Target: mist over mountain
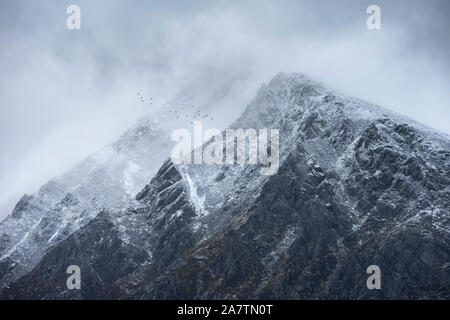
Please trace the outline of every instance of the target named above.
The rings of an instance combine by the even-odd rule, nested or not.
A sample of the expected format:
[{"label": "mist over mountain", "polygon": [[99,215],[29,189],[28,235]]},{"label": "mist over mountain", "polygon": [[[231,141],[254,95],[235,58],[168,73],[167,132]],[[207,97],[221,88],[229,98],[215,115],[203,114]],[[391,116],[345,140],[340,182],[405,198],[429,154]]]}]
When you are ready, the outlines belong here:
[{"label": "mist over mountain", "polygon": [[[192,79],[187,86],[182,88],[172,101],[163,101],[145,92],[138,92],[138,98],[149,104],[159,105],[155,110],[145,115],[115,141],[89,156],[63,175],[53,178],[40,188],[37,193],[23,196],[0,224],[0,287],[4,286],[35,267],[47,250],[91,221],[102,210],[121,210],[132,204],[136,195],[151,179],[168,157],[175,142],[171,141],[171,132],[176,128],[190,128],[194,120],[202,120],[206,127],[224,127],[227,120],[232,118],[233,114],[221,115],[219,108],[228,111],[232,110],[231,104],[246,98],[246,93],[237,98],[237,87],[242,86],[247,79],[237,73],[232,76],[211,81],[210,77],[216,76],[214,72],[208,76]],[[200,95],[198,89],[209,87],[209,92]]]},{"label": "mist over mountain", "polygon": [[[381,13],[381,30],[369,30],[366,24],[368,6],[375,3],[363,0],[322,0],[244,1],[204,0],[140,1],[134,3],[124,0],[78,0],[74,3],[60,0],[32,1],[31,0],[0,1],[0,143],[0,220],[4,220],[24,193],[36,193],[41,186],[54,177],[60,176],[91,154],[115,140],[145,114],[159,108],[159,104],[142,103],[137,93],[164,103],[172,100],[179,93],[187,90],[199,105],[214,95],[215,84],[223,79],[233,79],[228,102],[215,110],[223,121],[217,128],[224,128],[241,113],[260,85],[279,71],[304,72],[341,91],[399,112],[449,134],[450,76],[450,18],[450,4],[448,0],[377,0]],[[67,29],[67,7],[72,4],[81,7],[81,30]]]},{"label": "mist over mountain", "polygon": [[[450,137],[386,109],[329,89],[305,75],[280,73],[260,88],[253,100],[228,128],[279,129],[279,172],[270,176],[260,175],[260,165],[234,165],[174,164],[170,159],[170,130],[178,125],[144,117],[111,145],[89,157],[68,173],[44,185],[37,194],[23,196],[9,217],[0,224],[0,297],[6,299],[348,299],[449,299],[450,285]],[[366,267],[378,265],[382,272],[383,290],[368,290]],[[81,290],[68,290],[66,269],[70,265],[79,265],[82,271]],[[170,110],[180,116],[185,105],[179,102]],[[216,98],[196,114],[209,114]],[[234,86],[230,84],[223,87],[227,93]]]}]

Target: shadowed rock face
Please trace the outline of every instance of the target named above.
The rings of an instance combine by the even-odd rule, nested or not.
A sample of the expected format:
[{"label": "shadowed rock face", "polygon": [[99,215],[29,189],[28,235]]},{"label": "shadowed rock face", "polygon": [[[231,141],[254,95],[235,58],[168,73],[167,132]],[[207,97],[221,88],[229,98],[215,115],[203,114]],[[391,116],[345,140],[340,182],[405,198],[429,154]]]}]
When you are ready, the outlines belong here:
[{"label": "shadowed rock face", "polygon": [[[149,263],[154,259],[158,261],[172,260],[176,256],[194,244],[190,229],[186,229],[185,222],[189,221],[193,211],[186,199],[183,185],[179,183],[182,177],[170,162],[166,162],[149,185],[144,188],[137,196],[138,204],[122,213],[102,211],[91,221],[79,230],[49,250],[40,263],[30,272],[3,290],[0,297],[6,299],[96,299],[109,298],[103,294],[104,288],[109,286],[122,277],[135,271],[142,265]],[[70,265],[80,266],[82,279],[81,290],[67,290],[66,281],[69,275],[65,272]],[[182,216],[176,213],[183,209]]]},{"label": "shadowed rock face", "polygon": [[[1,298],[175,299],[411,299],[450,298],[450,143],[449,138],[384,109],[333,92],[301,75],[278,74],[268,85],[264,85],[242,115],[231,127],[236,128],[276,128],[280,130],[280,169],[276,175],[263,177],[255,166],[176,166],[167,160],[154,178],[136,197],[136,203],[118,212],[103,211],[93,220],[67,238],[49,249],[36,267],[0,293]],[[66,269],[70,264],[80,265],[82,275],[82,289],[69,291],[65,286],[67,278]],[[366,268],[377,264],[381,270],[381,290],[368,290]],[[198,198],[204,199],[199,207]]]},{"label": "shadowed rock face", "polygon": [[[107,212],[100,212],[88,225],[55,246],[44,258],[33,271],[22,277],[18,283],[14,283],[2,294],[2,298],[26,299],[32,298],[47,299],[88,299],[95,298],[106,283],[110,283],[118,278],[131,272],[147,259],[147,254],[144,250],[126,245],[119,237],[119,233],[111,221]],[[67,290],[66,281],[69,275],[66,271],[69,265],[77,265],[81,268],[83,280],[81,290]]]},{"label": "shadowed rock face", "polygon": [[[48,250],[88,223],[104,208],[109,212],[123,210],[136,194],[155,174],[165,159],[164,153],[170,151],[170,144],[163,138],[169,134],[147,118],[143,118],[114,143],[90,156],[63,175],[54,179],[42,186],[36,194],[23,196],[21,200],[17,203],[12,213],[4,220],[0,222],[0,287],[1,289],[33,269],[41,260]],[[161,153],[153,152],[157,148]]]}]

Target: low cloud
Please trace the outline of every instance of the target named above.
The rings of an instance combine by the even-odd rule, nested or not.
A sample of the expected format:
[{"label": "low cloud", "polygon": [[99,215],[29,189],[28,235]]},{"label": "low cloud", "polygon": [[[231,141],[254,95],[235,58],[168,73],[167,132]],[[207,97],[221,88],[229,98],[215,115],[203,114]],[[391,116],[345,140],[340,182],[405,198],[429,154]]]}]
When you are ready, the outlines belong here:
[{"label": "low cloud", "polygon": [[[136,99],[136,92],[143,92],[167,101],[191,83],[198,83],[194,93],[199,96],[211,89],[207,82],[197,80],[207,77],[213,78],[240,79],[244,97],[238,101],[244,103],[262,82],[267,82],[276,72],[304,72],[343,92],[376,103],[413,118],[439,130],[449,133],[448,121],[450,117],[449,70],[450,42],[448,38],[450,4],[446,1],[376,1],[382,11],[382,30],[371,31],[366,28],[366,9],[372,1],[132,1],[58,1],[32,2],[21,0],[0,3],[0,65],[0,146],[3,154],[0,160],[0,204],[27,192],[33,192],[50,178],[67,170],[83,158],[116,138],[142,115],[151,111]],[[66,7],[71,4],[79,4],[82,14],[82,30],[66,30]],[[232,121],[245,106],[236,104],[225,121]]]}]

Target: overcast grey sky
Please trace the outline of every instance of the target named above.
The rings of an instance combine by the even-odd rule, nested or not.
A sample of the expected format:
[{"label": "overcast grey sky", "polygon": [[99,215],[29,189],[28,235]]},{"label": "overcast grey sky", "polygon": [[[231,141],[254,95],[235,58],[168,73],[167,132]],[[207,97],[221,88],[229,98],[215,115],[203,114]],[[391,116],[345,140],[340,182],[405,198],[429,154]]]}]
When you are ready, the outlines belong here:
[{"label": "overcast grey sky", "polygon": [[[258,86],[278,72],[304,72],[343,92],[376,103],[413,118],[449,134],[450,104],[449,82],[450,78],[450,1],[400,0],[381,1],[375,0],[310,0],[306,1],[222,0],[159,1],[137,0],[0,0],[0,205],[26,192],[33,192],[50,178],[67,170],[90,153],[112,141],[145,112],[136,99],[136,92],[151,92],[152,96],[170,99],[185,84],[211,70],[218,76],[235,73],[248,75],[249,86]],[[366,28],[366,7],[375,3],[381,7],[381,30],[371,31]],[[71,3],[81,7],[81,30],[67,30],[66,25],[66,9]]]}]

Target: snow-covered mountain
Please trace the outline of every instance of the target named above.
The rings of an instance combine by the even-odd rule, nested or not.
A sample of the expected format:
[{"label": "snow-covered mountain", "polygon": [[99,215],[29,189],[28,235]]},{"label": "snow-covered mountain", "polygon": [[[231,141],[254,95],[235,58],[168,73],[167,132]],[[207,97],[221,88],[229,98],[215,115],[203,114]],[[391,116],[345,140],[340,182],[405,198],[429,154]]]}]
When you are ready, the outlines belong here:
[{"label": "snow-covered mountain", "polygon": [[[18,235],[12,243],[27,250],[24,254],[39,252],[35,268],[22,271],[0,294],[2,298],[135,298],[139,299],[252,298],[345,298],[450,298],[450,138],[400,115],[357,99],[334,92],[300,74],[279,74],[262,88],[231,128],[280,129],[280,169],[276,175],[262,176],[257,165],[175,165],[167,159],[153,178],[141,177],[149,182],[132,202],[127,195],[134,185],[125,183],[108,206],[107,189],[100,190],[98,196],[106,205],[96,206],[84,202],[80,222],[69,212],[79,202],[77,194],[54,184],[47,187],[64,200],[52,205],[62,222],[25,219],[22,225],[3,227],[8,230],[15,227]],[[17,206],[10,220],[23,214],[42,216],[41,209],[47,202],[44,189],[39,197],[25,197]],[[20,236],[28,230],[45,230],[46,226],[58,230],[46,252],[27,243],[22,245],[18,239],[39,239],[39,234]],[[82,272],[82,290],[67,290],[65,269],[72,264],[80,265]],[[382,290],[368,290],[366,267],[377,264],[382,270]],[[133,151],[140,135],[126,133],[126,146]],[[116,172],[135,172],[146,165],[132,158],[136,166]],[[67,221],[78,226],[59,239],[57,234],[64,234]],[[111,166],[118,156],[99,157]],[[14,275],[19,273],[0,266],[1,274]],[[9,243],[9,233],[1,243]],[[19,252],[6,248],[1,252]],[[104,185],[99,180],[92,185]],[[44,227],[36,229],[36,223]]]},{"label": "snow-covered mountain", "polygon": [[149,118],[143,118],[117,141],[84,160],[66,174],[52,180],[46,184],[34,195],[26,195],[18,202],[13,211],[0,225],[1,242],[0,247],[0,276],[2,285],[6,283],[34,267],[48,248],[65,238],[94,218],[101,209],[119,210],[127,206],[127,203],[133,200],[136,194],[154,174],[167,156],[171,147],[169,133]]},{"label": "snow-covered mountain", "polygon": [[[223,125],[224,118],[210,116],[215,109],[229,103],[230,97],[235,95],[235,86],[243,76],[233,76],[208,82],[202,77],[193,80],[170,102],[157,102],[148,97],[142,98],[147,103],[160,104],[160,109],[142,118],[116,141],[82,161],[67,173],[50,181],[40,188],[36,194],[23,196],[9,216],[0,223],[0,289],[36,266],[47,250],[94,219],[101,210],[120,211],[133,203],[136,195],[150,180],[169,156],[174,143],[170,140],[172,130],[179,127],[189,128],[193,120],[202,120],[213,126]],[[200,96],[199,87],[210,88],[208,92]]]}]

